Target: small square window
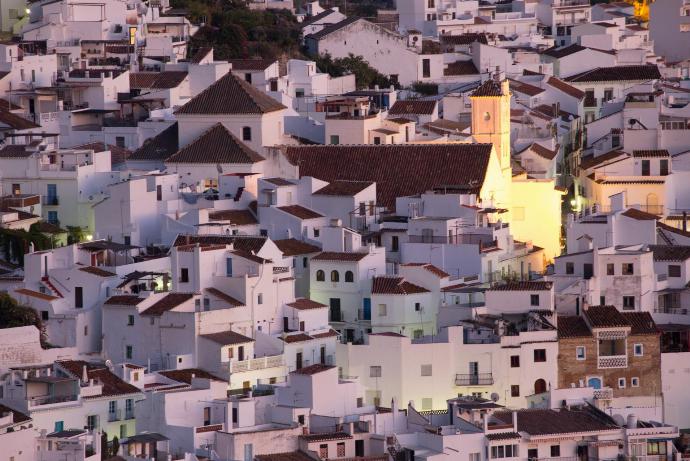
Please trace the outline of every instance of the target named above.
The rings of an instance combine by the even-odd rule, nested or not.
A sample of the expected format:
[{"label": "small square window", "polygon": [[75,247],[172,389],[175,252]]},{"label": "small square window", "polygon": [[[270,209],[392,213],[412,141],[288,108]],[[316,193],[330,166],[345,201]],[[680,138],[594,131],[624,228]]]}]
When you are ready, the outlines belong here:
[{"label": "small square window", "polygon": [[128,321],[127,325],[129,326],[133,326],[134,324],[135,319],[134,315],[128,315]]},{"label": "small square window", "polygon": [[516,368],[520,367],[520,356],[518,355],[514,355],[510,357],[510,362],[511,368]]},{"label": "small square window", "polygon": [[420,312],[421,310],[421,303],[415,303],[415,310],[416,312]]},{"label": "small square window", "polygon": [[673,278],[681,277],[681,266],[679,265],[669,265],[668,268],[668,277],[675,277]]},{"label": "small square window", "polygon": [[535,349],[534,352],[534,362],[546,362],[546,350],[544,349]]},{"label": "small square window", "polygon": [[531,294],[530,297],[530,305],[533,306],[539,306],[539,295],[537,294]]},{"label": "small square window", "polygon": [[520,396],[520,392],[519,385],[511,385],[511,397],[518,397]]},{"label": "small square window", "polygon": [[421,376],[432,376],[432,365],[430,364],[425,364],[421,365]]},{"label": "small square window", "polygon": [[560,445],[551,445],[550,448],[550,456],[553,457],[560,457]]},{"label": "small square window", "polygon": [[586,350],[585,346],[580,346],[576,347],[576,359],[579,360],[585,360],[586,358]]},{"label": "small square window", "polygon": [[625,275],[633,275],[634,273],[634,267],[633,263],[626,263],[622,264],[622,274]]},{"label": "small square window", "polygon": [[638,377],[635,377],[631,378],[631,387],[639,387],[639,379]]},{"label": "small square window", "polygon": [[618,388],[622,389],[626,388],[626,379],[623,377],[618,379]]},{"label": "small square window", "polygon": [[320,230],[318,228],[314,228],[313,231],[313,235],[316,239],[317,238],[320,236]]},{"label": "small square window", "polygon": [[612,263],[608,263],[606,269],[607,276],[608,275],[615,275],[615,265]]},{"label": "small square window", "polygon": [[623,296],[623,309],[626,310],[631,310],[635,308],[635,296]]},{"label": "small square window", "polygon": [[574,274],[574,263],[572,262],[566,262],[566,273],[567,275],[571,275]]},{"label": "small square window", "polygon": [[370,366],[370,377],[381,377],[382,375],[382,367],[380,366]]},{"label": "small square window", "polygon": [[637,356],[643,356],[644,354],[644,349],[643,344],[637,343],[638,344],[634,344],[634,355]]}]

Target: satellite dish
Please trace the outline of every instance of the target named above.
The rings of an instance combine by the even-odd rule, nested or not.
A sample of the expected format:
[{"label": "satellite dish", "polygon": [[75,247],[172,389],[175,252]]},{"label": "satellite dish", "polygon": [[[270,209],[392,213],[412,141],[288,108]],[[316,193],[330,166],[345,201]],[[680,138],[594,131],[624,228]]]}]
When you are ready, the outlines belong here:
[{"label": "satellite dish", "polygon": [[498,401],[500,397],[498,393],[495,392],[491,394],[491,399],[493,402],[497,402]]},{"label": "satellite dish", "polygon": [[106,367],[111,370],[112,370],[113,366],[113,364],[111,360],[109,359],[108,358],[105,362]]}]

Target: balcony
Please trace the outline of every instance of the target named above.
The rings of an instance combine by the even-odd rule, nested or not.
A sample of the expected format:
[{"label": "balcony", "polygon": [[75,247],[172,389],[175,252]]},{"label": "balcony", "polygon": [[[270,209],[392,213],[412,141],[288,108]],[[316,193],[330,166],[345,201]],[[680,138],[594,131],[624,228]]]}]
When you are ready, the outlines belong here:
[{"label": "balcony", "polygon": [[600,400],[611,400],[613,397],[613,393],[612,389],[608,388],[604,388],[606,389],[595,389],[593,395],[594,398]]},{"label": "balcony", "polygon": [[598,356],[598,369],[627,368],[628,364],[628,360],[627,355],[614,355],[610,356]]},{"label": "balcony", "polygon": [[78,395],[59,395],[55,396],[42,396],[30,397],[28,400],[28,406],[31,407],[61,403],[70,402],[74,402],[78,401]]},{"label": "balcony", "polygon": [[597,101],[598,101],[596,97],[585,97],[584,102],[584,107],[589,108],[596,108],[598,105]]},{"label": "balcony", "polygon": [[42,205],[47,206],[58,206],[59,204],[59,200],[58,196],[48,195],[46,196],[42,196]]},{"label": "balcony", "polygon": [[409,243],[447,244],[455,245],[466,244],[473,244],[485,247],[491,247],[494,243],[491,235],[478,233],[474,234],[467,233],[463,234],[458,234],[450,236],[417,235],[408,235]]},{"label": "balcony", "polygon": [[230,361],[230,373],[245,372],[283,366],[284,362],[282,355],[275,355],[239,361]]},{"label": "balcony", "polygon": [[492,373],[481,373],[479,374],[456,374],[455,382],[456,386],[475,386],[492,385],[494,382],[493,378]]},{"label": "balcony", "polygon": [[553,0],[552,7],[567,7],[590,6],[590,1],[588,0]]},{"label": "balcony", "polygon": [[654,309],[654,313],[662,314],[681,315],[688,315],[688,309],[686,308],[674,307],[658,307]]}]

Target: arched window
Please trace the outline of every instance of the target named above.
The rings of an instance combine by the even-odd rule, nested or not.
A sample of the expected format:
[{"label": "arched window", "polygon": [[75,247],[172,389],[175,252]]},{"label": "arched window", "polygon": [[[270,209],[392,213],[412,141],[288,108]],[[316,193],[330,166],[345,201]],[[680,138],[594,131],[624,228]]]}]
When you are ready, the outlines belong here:
[{"label": "arched window", "polygon": [[335,270],[331,271],[331,282],[339,282],[339,272]]},{"label": "arched window", "polygon": [[251,141],[252,137],[251,132],[251,127],[246,126],[242,128],[242,140],[245,141]]},{"label": "arched window", "polygon": [[534,388],[534,393],[536,394],[540,394],[546,392],[546,383],[544,379],[538,379],[535,381]]},{"label": "arched window", "polygon": [[354,280],[354,276],[352,271],[346,271],[345,276],[345,282],[353,282]]},{"label": "arched window", "polygon": [[325,272],[322,270],[318,270],[316,273],[316,280],[319,281],[325,281]]}]

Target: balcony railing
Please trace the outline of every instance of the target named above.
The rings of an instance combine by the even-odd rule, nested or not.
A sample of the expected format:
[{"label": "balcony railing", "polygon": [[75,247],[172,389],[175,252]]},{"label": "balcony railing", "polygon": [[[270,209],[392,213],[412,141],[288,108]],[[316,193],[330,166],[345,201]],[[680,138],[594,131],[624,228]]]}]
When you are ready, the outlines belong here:
[{"label": "balcony railing", "polygon": [[608,388],[604,389],[595,389],[593,395],[594,399],[605,400],[611,400],[613,397],[613,393],[612,389]]},{"label": "balcony railing", "polygon": [[45,405],[60,403],[70,402],[78,400],[78,395],[60,395],[58,396],[38,396],[29,398],[28,402],[28,406],[31,407]]},{"label": "balcony railing", "polygon": [[600,369],[623,368],[627,368],[628,364],[628,359],[626,355],[615,355],[611,356],[598,356],[598,368]]},{"label": "balcony railing", "polygon": [[451,236],[442,236],[420,235],[409,235],[409,243],[448,244],[474,244],[487,246],[491,246],[493,243],[492,235],[488,234],[459,234]]},{"label": "balcony railing", "polygon": [[244,372],[282,366],[284,365],[283,355],[275,355],[239,361],[234,361],[230,362],[230,372]]},{"label": "balcony railing", "polygon": [[455,383],[458,386],[469,386],[488,385],[492,385],[494,382],[493,378],[492,373],[482,373],[478,374],[456,374]]},{"label": "balcony railing", "polygon": [[666,314],[681,315],[688,315],[688,309],[686,308],[664,307],[658,307],[654,309],[654,313]]}]

